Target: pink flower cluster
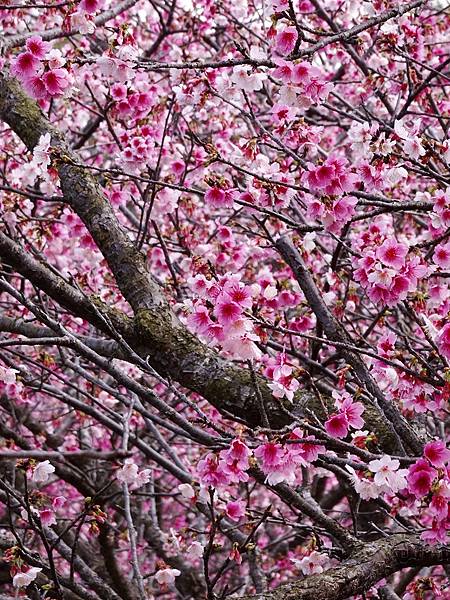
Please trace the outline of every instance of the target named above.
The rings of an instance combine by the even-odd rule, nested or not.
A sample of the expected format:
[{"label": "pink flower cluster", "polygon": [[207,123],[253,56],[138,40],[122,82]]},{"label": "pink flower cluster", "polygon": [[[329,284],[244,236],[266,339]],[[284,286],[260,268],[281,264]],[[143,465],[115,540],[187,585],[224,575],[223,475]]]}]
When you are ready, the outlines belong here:
[{"label": "pink flower cluster", "polygon": [[275,48],[277,52],[281,55],[287,55],[291,53],[294,49],[296,43],[298,39],[298,33],[296,28],[292,26],[288,26],[283,28],[276,34],[275,43]]},{"label": "pink flower cluster", "polygon": [[244,314],[244,310],[252,308],[252,290],[241,282],[237,276],[229,275],[222,277],[219,281],[207,280],[204,275],[199,274],[188,281],[192,289],[202,298],[193,304],[192,313],[187,320],[189,327],[211,341],[215,341],[221,344],[223,349],[242,359],[252,359],[260,356],[260,352],[255,343],[260,339],[253,331],[253,324]]},{"label": "pink flower cluster", "polygon": [[444,357],[450,359],[450,323],[447,323],[439,332],[436,340],[439,350]]},{"label": "pink flower cluster", "polygon": [[260,463],[261,469],[266,476],[266,480],[269,485],[275,485],[282,482],[293,484],[301,478],[301,467],[306,466],[316,460],[320,454],[325,453],[325,447],[317,442],[312,436],[304,437],[302,429],[296,428],[291,433],[284,444],[276,442],[269,442],[258,447],[254,452],[255,457],[259,459]]},{"label": "pink flower cluster", "polygon": [[62,96],[71,82],[71,78],[69,72],[65,69],[61,68],[65,62],[61,54],[58,50],[52,50],[50,44],[42,40],[41,36],[32,36],[26,40],[26,51],[18,55],[11,63],[11,74],[17,77],[21,82],[26,90],[33,98],[43,101],[48,100],[54,97]]},{"label": "pink flower cluster", "polygon": [[424,458],[420,459],[409,468],[407,478],[409,491],[424,502],[428,503],[427,515],[431,518],[431,528],[422,534],[422,539],[427,542],[432,543],[440,542],[445,543],[448,539],[447,533],[450,526],[450,471],[447,466],[450,460],[450,451],[442,440],[427,443],[424,449]]},{"label": "pink flower cluster", "polygon": [[350,172],[346,166],[347,162],[345,158],[330,155],[322,165],[316,166],[311,163],[307,163],[308,171],[304,172],[302,179],[313,191],[319,191],[324,194],[331,195],[337,195],[354,190],[359,178],[356,174]]},{"label": "pink flower cluster", "polygon": [[339,392],[335,391],[333,394],[338,411],[330,416],[325,423],[325,429],[330,436],[338,438],[345,438],[349,431],[350,427],[358,430],[363,427],[364,421],[361,415],[364,411],[364,405],[359,402],[354,402],[350,395],[344,391]]},{"label": "pink flower cluster", "polygon": [[115,109],[119,119],[124,119],[130,117],[137,120],[146,117],[154,102],[154,96],[148,92],[130,92],[124,84],[120,83],[116,83],[111,86],[111,96],[116,103]]},{"label": "pink flower cluster", "polygon": [[443,230],[448,227],[450,227],[450,188],[447,188],[445,192],[442,190],[437,191],[434,197],[434,212],[437,217],[433,221],[433,226],[438,230]]},{"label": "pink flower cluster", "polygon": [[198,462],[197,469],[197,473],[199,480],[202,485],[218,488],[234,483],[247,482],[249,479],[247,472],[250,466],[249,459],[251,453],[248,447],[240,440],[237,438],[232,441],[228,450],[223,450],[218,454],[210,453]]},{"label": "pink flower cluster", "polygon": [[358,473],[351,465],[345,465],[351,476],[352,482],[356,492],[363,500],[367,500],[375,498],[382,494],[394,495],[408,486],[406,477],[408,473],[406,469],[399,469],[401,463],[396,459],[392,459],[389,455],[384,455],[380,459],[376,459],[368,463],[368,472],[364,465]]},{"label": "pink flower cluster", "polygon": [[393,238],[385,238],[383,242],[378,238],[378,244],[371,247],[368,245],[364,247],[364,256],[355,261],[354,277],[366,290],[369,297],[373,302],[393,306],[402,300],[406,299],[409,293],[417,289],[418,280],[427,274],[427,267],[421,263],[420,258],[415,255],[406,260],[409,247]]},{"label": "pink flower cluster", "polygon": [[120,140],[124,147],[120,156],[120,161],[126,171],[132,174],[136,173],[153,159],[155,150],[155,141],[152,129],[145,125],[136,130],[134,135],[132,136],[125,132],[120,136]]},{"label": "pink flower cluster", "polygon": [[205,202],[210,206],[214,208],[232,208],[236,197],[236,190],[229,189],[225,186],[220,188],[219,185],[214,185],[207,190],[205,194]]},{"label": "pink flower cluster", "polygon": [[274,76],[282,81],[284,85],[280,90],[279,95],[279,103],[288,106],[293,106],[299,108],[307,108],[312,104],[326,99],[332,88],[332,84],[326,81],[326,77],[320,69],[305,61],[294,64],[294,63],[279,58],[273,60],[277,66],[273,73]]},{"label": "pink flower cluster", "polygon": [[351,219],[355,212],[355,207],[357,203],[357,199],[352,196],[344,196],[332,199],[324,198],[320,199],[305,193],[304,200],[307,206],[307,216],[312,219],[320,222],[327,231],[338,234],[343,226]]},{"label": "pink flower cluster", "polygon": [[272,364],[266,367],[263,374],[274,382],[267,385],[272,391],[274,397],[279,398],[285,397],[292,403],[294,395],[300,384],[293,374],[293,367],[287,364],[286,363],[286,355],[282,353],[275,358],[271,360]]}]

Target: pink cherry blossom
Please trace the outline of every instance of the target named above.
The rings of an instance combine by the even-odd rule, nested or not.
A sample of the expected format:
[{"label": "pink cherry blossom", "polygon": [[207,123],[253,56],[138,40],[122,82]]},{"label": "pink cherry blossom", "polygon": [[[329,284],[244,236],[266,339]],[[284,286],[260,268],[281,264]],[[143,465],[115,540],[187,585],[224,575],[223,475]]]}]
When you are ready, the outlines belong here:
[{"label": "pink cherry blossom", "polygon": [[53,525],[57,523],[55,514],[54,513],[51,509],[45,509],[40,511],[39,512],[39,516],[42,524],[46,526],[48,526]]},{"label": "pink cherry blossom", "polygon": [[228,208],[232,206],[234,201],[233,199],[233,195],[226,191],[217,187],[211,187],[205,194],[205,201],[212,206],[216,208]]},{"label": "pink cherry blossom", "polygon": [[450,268],[450,241],[445,244],[440,244],[437,246],[433,255],[433,262],[443,269],[447,269]]},{"label": "pink cherry blossom", "polygon": [[254,452],[254,455],[261,460],[261,467],[265,473],[279,466],[281,462],[283,455],[283,451],[282,447],[278,444],[268,443],[258,447]]},{"label": "pink cherry blossom", "polygon": [[446,446],[444,442],[440,440],[438,440],[431,442],[427,443],[424,448],[424,455],[428,460],[434,467],[439,468],[444,467],[446,463],[450,462],[450,450]]},{"label": "pink cherry blossom", "polygon": [[178,489],[182,496],[187,499],[191,500],[195,498],[195,491],[193,487],[189,484],[186,483],[178,485]]},{"label": "pink cherry blossom", "polygon": [[30,77],[35,75],[40,70],[41,66],[40,60],[36,55],[29,51],[17,55],[18,56],[11,65],[11,73],[21,79],[26,79]]},{"label": "pink cherry blossom", "polygon": [[134,463],[132,459],[126,459],[124,466],[117,472],[116,477],[119,482],[131,485],[135,488],[140,487],[146,483],[150,480],[151,471],[149,469],[145,469],[140,471],[138,465]]},{"label": "pink cherry blossom", "polygon": [[382,261],[386,265],[398,269],[404,266],[405,262],[405,258],[409,248],[403,244],[399,243],[394,239],[386,239],[378,249],[376,255],[378,259]]},{"label": "pink cherry blossom", "polygon": [[298,33],[295,27],[291,26],[287,26],[277,33],[275,45],[276,50],[282,55],[286,55],[290,53],[294,48],[298,38]]},{"label": "pink cherry blossom", "polygon": [[30,36],[26,41],[26,46],[28,51],[35,57],[40,60],[44,59],[46,55],[49,51],[51,47],[50,43],[42,40],[41,36]]},{"label": "pink cherry blossom", "polygon": [[312,551],[310,554],[300,559],[293,558],[291,559],[294,564],[301,572],[304,575],[318,574],[323,572],[325,567],[329,561],[328,555],[320,553],[316,551]]},{"label": "pink cherry blossom", "polygon": [[58,68],[45,72],[43,76],[42,75],[42,80],[48,93],[52,96],[57,96],[62,95],[69,84],[69,80],[67,76],[67,72],[62,69]]},{"label": "pink cherry blossom", "polygon": [[240,316],[242,312],[242,308],[237,303],[232,301],[232,300],[228,294],[222,294],[216,305],[214,310],[214,314],[217,318],[219,322],[224,325],[229,325],[235,322]]},{"label": "pink cherry blossom", "polygon": [[196,541],[194,541],[187,549],[188,555],[194,558],[201,558],[204,554],[204,548],[200,542]]},{"label": "pink cherry blossom", "polygon": [[0,381],[6,384],[14,384],[16,381],[16,375],[19,371],[16,370],[11,368],[6,368],[0,365]]},{"label": "pink cherry blossom", "polygon": [[227,464],[223,461],[219,461],[218,456],[212,453],[208,453],[202,460],[200,460],[197,466],[197,472],[201,483],[208,486],[219,487],[226,485],[229,481],[230,477],[224,468]]},{"label": "pink cherry blossom", "polygon": [[369,462],[368,467],[374,474],[374,482],[377,486],[385,488],[385,491],[391,491],[394,493],[406,487],[407,482],[405,476],[407,471],[403,469],[399,470],[400,464],[398,460],[389,458],[391,457],[385,455],[380,459],[374,460]]},{"label": "pink cherry blossom", "polygon": [[[408,600],[446,595],[445,574],[437,558],[450,532],[450,455],[447,422],[450,397],[450,158],[448,72],[449,13],[430,1],[418,7],[396,0],[369,2],[290,0],[148,2],[91,0],[37,4],[12,0],[0,6],[2,36],[0,66],[0,402],[6,490],[14,519],[1,521],[5,598],[43,593],[115,596],[123,589],[131,597],[195,600],[204,596],[292,595],[303,586],[325,600],[329,569],[349,569],[354,597],[376,597],[387,583]],[[76,540],[69,562],[57,534],[65,531]],[[361,564],[346,560],[357,547],[372,578],[361,577]],[[402,564],[387,560],[398,543]],[[371,504],[378,505],[378,519],[371,518]]]},{"label": "pink cherry blossom", "polygon": [[243,66],[237,66],[233,68],[233,72],[229,80],[234,83],[236,87],[247,92],[253,92],[261,89],[266,78],[265,74],[261,72],[253,72],[252,67],[241,65]]},{"label": "pink cherry blossom", "polygon": [[345,413],[336,413],[331,415],[329,419],[325,422],[325,428],[327,432],[330,436],[340,438],[344,438],[348,434],[349,428],[349,423]]},{"label": "pink cherry blossom", "polygon": [[450,323],[448,323],[440,330],[436,340],[440,351],[446,358],[450,358]]},{"label": "pink cherry blossom", "polygon": [[417,497],[421,497],[427,494],[430,490],[437,473],[435,469],[431,467],[425,459],[420,459],[410,467],[407,478],[409,488]]},{"label": "pink cherry blossom", "polygon": [[227,464],[236,464],[239,468],[244,470],[249,467],[249,459],[251,452],[247,446],[239,439],[235,439],[231,442],[230,449],[221,454],[221,457],[224,458]]},{"label": "pink cherry blossom", "polygon": [[44,82],[42,76],[38,75],[30,75],[24,82],[24,89],[34,98],[38,100],[45,100],[49,98],[49,94],[46,87]]},{"label": "pink cherry blossom", "polygon": [[226,508],[226,513],[228,517],[234,521],[239,521],[245,514],[245,503],[242,501],[232,501],[227,503]]},{"label": "pink cherry blossom", "polygon": [[359,429],[364,426],[364,420],[361,416],[365,409],[364,405],[359,402],[355,402],[350,398],[345,398],[343,402],[340,405],[340,410],[344,413],[346,418],[349,425],[354,428]]},{"label": "pink cherry blossom", "polygon": [[104,4],[104,0],[81,0],[79,7],[84,11],[89,14],[93,14],[95,13],[102,8]]}]

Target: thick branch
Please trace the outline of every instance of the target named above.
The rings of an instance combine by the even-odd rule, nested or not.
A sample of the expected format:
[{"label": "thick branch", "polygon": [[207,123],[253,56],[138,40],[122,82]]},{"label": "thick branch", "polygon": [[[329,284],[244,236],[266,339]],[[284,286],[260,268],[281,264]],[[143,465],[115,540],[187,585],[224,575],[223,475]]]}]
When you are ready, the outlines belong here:
[{"label": "thick branch", "polygon": [[[52,127],[35,102],[28,98],[16,80],[0,74],[0,116],[32,151],[42,134],[51,133],[52,147],[58,156],[57,165],[65,200],[82,219],[108,263],[122,293],[135,312],[135,328],[132,336],[127,336],[127,341],[145,355],[156,370],[203,396],[220,411],[229,416],[237,416],[253,427],[262,424],[259,403],[250,372],[225,360],[187,331],[170,308],[161,290],[149,274],[144,257],[136,248],[119,222],[96,180],[84,169],[79,166],[80,160],[67,146],[61,133]],[[66,289],[59,281],[57,286],[47,277],[45,291],[58,302],[61,290],[63,294],[63,304],[77,315],[83,306],[84,316],[93,316],[85,297],[77,308],[81,293],[75,298],[73,289]],[[258,377],[258,383],[272,427],[282,427],[290,422],[279,401],[275,400],[264,378]],[[33,268],[23,268],[24,255],[13,259],[13,266],[39,285],[36,268],[40,264],[33,259],[28,261]],[[12,258],[10,244],[4,240],[0,255]],[[310,399],[310,394],[302,391],[295,400],[298,404]]]},{"label": "thick branch", "polygon": [[352,596],[366,591],[379,581],[406,567],[417,566],[422,567],[450,563],[450,546],[429,546],[424,544],[418,535],[402,534],[395,534],[391,536],[369,543],[361,547],[347,560],[338,567],[329,570],[321,574],[309,576],[297,582],[290,583],[265,593],[252,596],[246,596],[241,600],[343,600]]}]

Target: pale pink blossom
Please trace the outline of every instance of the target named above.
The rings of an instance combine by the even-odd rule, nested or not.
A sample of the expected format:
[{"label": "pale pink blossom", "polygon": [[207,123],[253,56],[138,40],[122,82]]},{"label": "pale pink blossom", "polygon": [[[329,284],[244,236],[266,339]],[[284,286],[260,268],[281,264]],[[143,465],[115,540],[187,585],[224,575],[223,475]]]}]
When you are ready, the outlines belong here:
[{"label": "pale pink blossom", "polygon": [[47,460],[38,463],[35,467],[33,472],[32,479],[35,483],[45,483],[48,481],[50,474],[55,473],[55,467],[51,464],[49,460]]},{"label": "pale pink blossom", "polygon": [[236,87],[247,92],[259,91],[262,88],[263,84],[267,77],[264,73],[258,72],[253,72],[252,67],[248,65],[240,65],[233,68],[233,72],[229,79],[236,85]]},{"label": "pale pink blossom", "polygon": [[318,551],[312,551],[309,555],[305,556],[301,559],[291,558],[291,560],[294,564],[301,572],[304,576],[305,575],[319,574],[323,572],[325,567],[329,562],[329,558],[326,554],[317,552]]},{"label": "pale pink blossom", "polygon": [[154,577],[158,584],[164,586],[172,585],[175,581],[176,577],[178,577],[182,573],[177,569],[166,568],[161,570],[157,571]]},{"label": "pale pink blossom", "polygon": [[134,463],[132,459],[126,459],[124,466],[117,472],[116,477],[119,482],[131,485],[135,488],[140,487],[149,481],[150,481],[151,471],[150,469],[145,469],[139,472],[139,467]]},{"label": "pale pink blossom", "polygon": [[390,491],[395,493],[407,486],[406,477],[407,471],[403,469],[399,470],[400,464],[398,460],[392,458],[385,454],[381,459],[377,459],[369,462],[368,465],[369,470],[374,474],[374,482],[378,487],[383,488],[386,492]]},{"label": "pale pink blossom", "polygon": [[12,582],[14,587],[18,588],[25,587],[29,585],[35,580],[37,576],[42,570],[42,568],[35,567],[31,567],[26,570],[20,571],[14,575]]},{"label": "pale pink blossom", "polygon": [[0,365],[0,382],[2,382],[6,384],[14,384],[16,381],[16,373],[19,373],[19,371],[11,368],[6,368]]},{"label": "pale pink blossom", "polygon": [[194,559],[197,559],[202,557],[204,553],[204,548],[200,542],[196,541],[195,541],[187,548],[187,552],[188,556]]},{"label": "pale pink blossom", "polygon": [[184,483],[185,484],[180,484],[178,485],[178,489],[181,494],[183,498],[190,500],[194,499],[196,495],[194,489],[190,484]]}]

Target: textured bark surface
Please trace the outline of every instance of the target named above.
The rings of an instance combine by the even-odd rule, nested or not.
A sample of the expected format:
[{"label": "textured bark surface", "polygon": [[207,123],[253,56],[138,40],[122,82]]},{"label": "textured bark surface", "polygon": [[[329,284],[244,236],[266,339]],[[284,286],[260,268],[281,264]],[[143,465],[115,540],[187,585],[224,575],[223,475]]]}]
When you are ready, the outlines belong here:
[{"label": "textured bark surface", "polygon": [[450,546],[427,546],[421,541],[419,536],[404,534],[396,534],[386,538],[365,544],[354,552],[351,557],[340,566],[320,574],[308,576],[297,582],[283,585],[274,590],[254,596],[246,596],[241,600],[343,600],[356,594],[360,594],[367,590],[378,581],[406,567],[425,566],[450,563]]}]

